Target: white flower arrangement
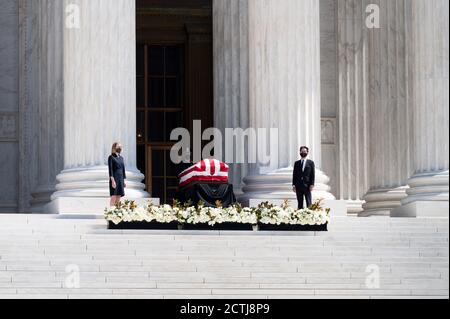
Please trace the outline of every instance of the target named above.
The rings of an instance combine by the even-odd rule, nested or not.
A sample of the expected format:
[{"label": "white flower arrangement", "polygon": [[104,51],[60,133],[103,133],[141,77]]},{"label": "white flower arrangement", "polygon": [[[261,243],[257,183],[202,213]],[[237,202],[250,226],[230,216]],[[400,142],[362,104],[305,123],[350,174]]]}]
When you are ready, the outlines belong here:
[{"label": "white flower arrangement", "polygon": [[255,225],[259,224],[278,225],[323,225],[329,222],[330,209],[324,209],[321,205],[322,201],[320,199],[309,208],[298,210],[290,207],[287,200],[281,207],[267,203],[263,203],[255,207],[242,207],[239,203],[226,208],[223,208],[220,202],[216,202],[216,207],[206,207],[201,201],[196,207],[189,203],[182,205],[175,200],[173,205],[155,205],[150,202],[144,207],[140,207],[133,201],[120,202],[115,206],[105,209],[105,216],[106,220],[117,225],[123,222],[155,222],[165,224],[171,223],[186,224],[207,224],[213,227],[215,224],[232,223]]},{"label": "white flower arrangement", "polygon": [[286,200],[282,206],[276,206],[267,202],[261,204],[256,208],[258,215],[259,224],[278,225],[322,225],[327,224],[330,220],[330,209],[324,209],[322,206],[322,199],[315,202],[311,207],[303,209],[297,209],[290,207],[289,202]]},{"label": "white flower arrangement", "polygon": [[258,221],[256,211],[248,208],[244,208],[240,205],[236,204],[224,209],[218,201],[215,208],[209,207],[205,207],[203,203],[199,203],[198,207],[188,207],[189,212],[186,219],[184,219],[184,223],[189,224],[208,224],[213,227],[216,224],[230,223],[234,223],[256,225]]}]

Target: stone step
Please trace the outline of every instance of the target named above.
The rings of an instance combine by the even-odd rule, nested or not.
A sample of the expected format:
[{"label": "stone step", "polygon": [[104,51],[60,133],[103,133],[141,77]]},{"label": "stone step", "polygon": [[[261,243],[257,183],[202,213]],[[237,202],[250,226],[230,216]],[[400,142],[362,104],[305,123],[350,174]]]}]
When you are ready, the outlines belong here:
[{"label": "stone step", "polygon": [[[89,298],[247,298],[376,298],[448,298],[449,259],[448,252],[449,241],[448,219],[431,219],[349,218],[331,219],[329,232],[244,232],[222,231],[108,231],[104,220],[63,219],[42,215],[0,215],[0,298],[62,298],[66,299]],[[67,265],[76,265],[80,271],[80,289],[66,288]],[[367,266],[378,266],[380,277],[380,289],[366,289]]]},{"label": "stone step", "polygon": [[54,288],[49,288],[45,289],[39,288],[0,288],[0,295],[61,295],[102,295],[106,296],[111,295],[143,295],[148,296],[152,295],[163,296],[177,296],[184,295],[189,296],[200,295],[204,296],[213,295],[229,296],[240,295],[264,296],[277,295],[281,296],[292,295],[298,296],[303,295],[338,296],[342,295],[363,296],[382,296],[386,295],[401,296],[447,296],[448,292],[444,289],[369,289],[328,289],[312,288],[308,287],[303,289],[298,288],[288,289],[270,289],[261,287],[257,288],[221,288],[160,288],[156,289],[148,288],[80,288],[76,289]]}]

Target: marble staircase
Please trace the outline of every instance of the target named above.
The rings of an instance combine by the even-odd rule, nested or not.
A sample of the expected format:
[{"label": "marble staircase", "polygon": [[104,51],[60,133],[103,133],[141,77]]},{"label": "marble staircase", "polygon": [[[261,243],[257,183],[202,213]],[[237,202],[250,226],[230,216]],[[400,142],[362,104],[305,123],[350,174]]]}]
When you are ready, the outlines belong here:
[{"label": "marble staircase", "polygon": [[285,233],[281,232],[107,231],[103,219],[71,219],[48,215],[0,215],[0,298],[175,298],[299,298],[449,298],[449,219],[419,219],[378,217],[368,218],[337,218],[332,220],[327,233],[302,232]]}]

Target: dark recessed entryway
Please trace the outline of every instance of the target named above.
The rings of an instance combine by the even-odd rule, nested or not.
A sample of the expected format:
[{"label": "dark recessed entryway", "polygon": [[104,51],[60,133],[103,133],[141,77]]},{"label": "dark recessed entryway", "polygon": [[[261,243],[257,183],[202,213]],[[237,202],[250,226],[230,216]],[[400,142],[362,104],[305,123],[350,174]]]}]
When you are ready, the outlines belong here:
[{"label": "dark recessed entryway", "polygon": [[170,159],[170,150],[174,143],[170,138],[170,132],[176,127],[184,127],[191,131],[193,120],[202,120],[202,128],[213,127],[213,90],[212,23],[212,0],[137,0],[137,18],[136,22],[137,34],[137,153],[138,169],[145,174],[147,191],[154,197],[159,197],[163,203],[171,203],[177,184],[175,168]]}]

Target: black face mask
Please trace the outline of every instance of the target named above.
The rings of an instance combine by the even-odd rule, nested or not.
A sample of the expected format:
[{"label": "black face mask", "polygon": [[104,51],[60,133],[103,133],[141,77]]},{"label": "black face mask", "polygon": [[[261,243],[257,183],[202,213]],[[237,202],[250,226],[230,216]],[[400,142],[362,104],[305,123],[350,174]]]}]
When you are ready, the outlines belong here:
[{"label": "black face mask", "polygon": [[121,154],[122,150],[123,149],[119,148],[115,150],[117,151],[116,152],[119,154]]},{"label": "black face mask", "polygon": [[308,156],[308,154],[306,153],[301,153],[301,157],[304,158]]}]

